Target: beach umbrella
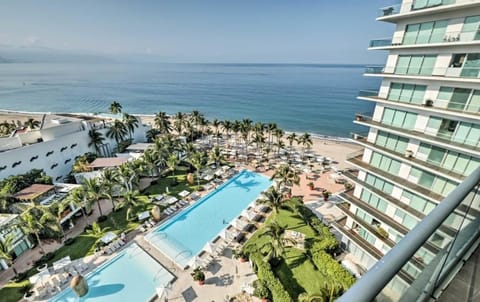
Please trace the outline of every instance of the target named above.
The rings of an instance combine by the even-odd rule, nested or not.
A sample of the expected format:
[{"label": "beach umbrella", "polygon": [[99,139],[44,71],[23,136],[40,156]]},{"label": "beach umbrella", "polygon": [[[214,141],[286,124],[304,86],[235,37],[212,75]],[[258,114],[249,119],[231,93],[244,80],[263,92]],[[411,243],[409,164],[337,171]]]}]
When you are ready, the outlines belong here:
[{"label": "beach umbrella", "polygon": [[196,254],[195,257],[194,255],[188,263],[188,266],[194,269],[200,266],[200,259]]},{"label": "beach umbrella", "polygon": [[246,227],[246,222],[243,221],[237,218],[237,219],[234,220],[232,224],[233,226],[234,227],[238,229],[239,230],[241,230]]},{"label": "beach umbrella", "polygon": [[213,243],[209,242],[207,242],[204,247],[203,250],[207,252],[212,254],[213,252],[214,254],[215,248],[215,247]]}]

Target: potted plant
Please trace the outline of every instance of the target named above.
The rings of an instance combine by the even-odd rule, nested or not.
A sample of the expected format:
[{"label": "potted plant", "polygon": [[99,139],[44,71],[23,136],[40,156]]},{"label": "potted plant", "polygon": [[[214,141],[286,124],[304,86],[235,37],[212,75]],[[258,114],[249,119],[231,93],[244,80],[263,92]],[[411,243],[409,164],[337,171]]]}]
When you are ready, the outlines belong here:
[{"label": "potted plant", "polygon": [[324,196],[324,201],[328,201],[329,196],[330,198],[331,192],[327,190],[323,190],[322,192],[323,198]]},{"label": "potted plant", "polygon": [[24,299],[28,301],[33,301],[34,299],[34,292],[32,290],[32,284],[28,284],[22,287],[22,291],[24,294]]},{"label": "potted plant", "polygon": [[199,285],[204,285],[205,281],[205,275],[203,271],[200,267],[198,267],[194,269],[195,270],[191,273],[191,277],[192,275],[194,281],[197,281]]},{"label": "potted plant", "polygon": [[271,294],[265,282],[266,281],[259,281],[254,284],[255,288],[253,294],[254,296],[259,298],[263,302],[268,302]]},{"label": "potted plant", "polygon": [[247,261],[248,259],[248,257],[244,251],[240,249],[236,250],[233,251],[235,259],[239,259],[239,261],[243,263]]},{"label": "potted plant", "polygon": [[353,185],[351,183],[347,182],[345,182],[344,185],[345,190],[347,191],[353,188]]},{"label": "potted plant", "polygon": [[406,150],[405,153],[405,157],[409,158],[413,157],[413,151],[411,150]]},{"label": "potted plant", "polygon": [[315,187],[313,182],[310,182],[307,184],[310,189],[310,190],[314,190]]}]

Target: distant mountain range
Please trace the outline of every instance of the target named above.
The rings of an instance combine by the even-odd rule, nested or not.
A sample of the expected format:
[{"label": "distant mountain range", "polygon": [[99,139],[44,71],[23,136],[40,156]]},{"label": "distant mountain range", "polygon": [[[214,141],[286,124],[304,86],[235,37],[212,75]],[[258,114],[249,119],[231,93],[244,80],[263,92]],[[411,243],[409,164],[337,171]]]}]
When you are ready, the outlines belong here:
[{"label": "distant mountain range", "polygon": [[100,63],[104,62],[107,63],[112,62],[112,59],[100,55],[76,52],[72,51],[57,50],[43,47],[20,47],[4,45],[0,45],[0,63]]}]

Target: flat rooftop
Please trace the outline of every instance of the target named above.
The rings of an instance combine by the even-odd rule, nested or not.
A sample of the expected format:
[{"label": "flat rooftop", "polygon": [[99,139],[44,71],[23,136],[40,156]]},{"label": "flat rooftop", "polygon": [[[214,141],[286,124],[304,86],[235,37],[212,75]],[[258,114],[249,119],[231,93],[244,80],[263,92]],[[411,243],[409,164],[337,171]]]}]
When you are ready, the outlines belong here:
[{"label": "flat rooftop", "polygon": [[128,162],[128,158],[118,157],[108,157],[106,158],[98,158],[88,165],[89,167],[93,169],[100,168],[112,167],[116,167],[120,166],[125,163]]},{"label": "flat rooftop", "polygon": [[154,145],[151,143],[136,143],[131,145],[126,148],[127,151],[139,151],[143,152],[152,146]]},{"label": "flat rooftop", "polygon": [[40,122],[44,119],[43,129],[47,128],[54,127],[76,121],[84,120],[85,118],[83,116],[79,116],[59,114],[47,114],[27,113],[4,111],[0,111],[0,123],[6,121],[10,123],[13,123],[19,127],[19,128],[23,126],[27,120],[31,118]]},{"label": "flat rooftop", "polygon": [[14,194],[14,197],[21,200],[32,200],[45,193],[46,193],[55,188],[56,187],[52,185],[38,184],[34,184]]}]

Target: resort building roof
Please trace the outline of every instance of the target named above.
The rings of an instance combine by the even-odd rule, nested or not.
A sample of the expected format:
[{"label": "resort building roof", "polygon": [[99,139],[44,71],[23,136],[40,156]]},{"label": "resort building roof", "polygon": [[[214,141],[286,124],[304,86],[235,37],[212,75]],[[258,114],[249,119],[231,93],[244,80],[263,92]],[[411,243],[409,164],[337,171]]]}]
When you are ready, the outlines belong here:
[{"label": "resort building roof", "polygon": [[116,167],[120,166],[128,161],[128,158],[118,157],[109,157],[105,158],[99,158],[95,159],[92,163],[88,164],[91,169],[99,169],[109,167]]},{"label": "resort building roof", "polygon": [[39,197],[50,192],[55,189],[55,186],[51,185],[39,184],[34,184],[18,192],[13,196],[16,198],[22,200],[35,200]]},{"label": "resort building roof", "polygon": [[131,145],[126,148],[126,151],[131,152],[143,152],[153,145],[152,143],[137,143]]},{"label": "resort building roof", "polygon": [[2,226],[7,225],[7,224],[18,216],[17,214],[0,214],[0,226]]}]

